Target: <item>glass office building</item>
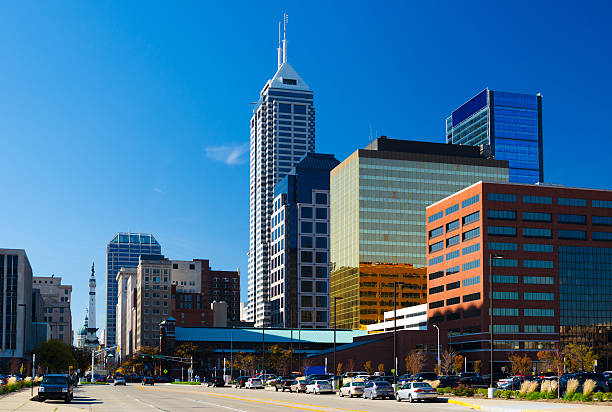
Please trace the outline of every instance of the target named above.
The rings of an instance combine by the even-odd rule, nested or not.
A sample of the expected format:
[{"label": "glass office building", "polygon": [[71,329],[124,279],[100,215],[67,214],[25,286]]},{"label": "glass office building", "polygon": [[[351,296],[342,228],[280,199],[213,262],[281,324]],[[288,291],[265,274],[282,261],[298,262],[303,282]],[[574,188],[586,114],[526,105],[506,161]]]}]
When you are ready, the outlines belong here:
[{"label": "glass office building", "polygon": [[508,182],[508,162],[483,158],[476,147],[398,140],[381,137],[362,150],[356,151],[331,172],[331,297],[330,304],[333,313],[334,296],[342,297],[337,309],[338,327],[359,328],[382,320],[385,311],[393,310],[393,282],[402,281],[409,285],[402,288],[398,307],[426,303],[425,275],[426,259],[425,210],[427,206],[480,180],[499,182]]},{"label": "glass office building", "polygon": [[508,160],[510,169],[508,181],[516,183],[532,183],[543,182],[542,98],[541,94],[531,95],[496,91],[485,89],[455,110],[446,120],[446,140],[448,144],[482,146],[485,153],[489,153],[499,160]]},{"label": "glass office building", "polygon": [[129,268],[138,268],[139,260],[140,255],[161,255],[161,247],[155,238],[151,234],[129,233],[117,233],[107,245],[107,267],[106,290],[106,312],[105,345],[110,346],[115,345],[116,335],[116,312],[118,291],[118,287],[116,278],[117,274],[122,267]]}]

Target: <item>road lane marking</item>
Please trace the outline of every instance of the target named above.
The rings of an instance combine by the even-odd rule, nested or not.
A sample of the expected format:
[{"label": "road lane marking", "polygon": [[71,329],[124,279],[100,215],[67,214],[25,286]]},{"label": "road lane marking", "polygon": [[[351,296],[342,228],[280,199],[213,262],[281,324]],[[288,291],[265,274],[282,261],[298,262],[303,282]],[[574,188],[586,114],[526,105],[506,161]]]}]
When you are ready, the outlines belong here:
[{"label": "road lane marking", "polygon": [[463,406],[474,409],[480,410],[483,408],[479,405],[473,404],[466,402],[452,399],[448,399],[448,403],[453,404],[455,404]]},{"label": "road lane marking", "polygon": [[221,408],[227,409],[238,412],[249,412],[244,410],[234,408],[227,406],[222,405],[208,402],[199,400],[197,400],[186,398],[186,400],[202,404],[204,404]]}]

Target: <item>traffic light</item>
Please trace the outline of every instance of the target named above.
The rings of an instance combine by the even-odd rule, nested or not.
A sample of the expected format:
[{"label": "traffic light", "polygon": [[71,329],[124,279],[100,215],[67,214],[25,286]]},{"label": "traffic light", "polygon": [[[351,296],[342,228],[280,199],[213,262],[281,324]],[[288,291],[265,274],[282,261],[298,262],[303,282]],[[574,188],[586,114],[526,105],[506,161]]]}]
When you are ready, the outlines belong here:
[{"label": "traffic light", "polygon": [[101,349],[101,345],[98,346],[98,351],[102,350]]},{"label": "traffic light", "polygon": [[120,351],[120,347],[118,344],[117,349],[118,354]]}]

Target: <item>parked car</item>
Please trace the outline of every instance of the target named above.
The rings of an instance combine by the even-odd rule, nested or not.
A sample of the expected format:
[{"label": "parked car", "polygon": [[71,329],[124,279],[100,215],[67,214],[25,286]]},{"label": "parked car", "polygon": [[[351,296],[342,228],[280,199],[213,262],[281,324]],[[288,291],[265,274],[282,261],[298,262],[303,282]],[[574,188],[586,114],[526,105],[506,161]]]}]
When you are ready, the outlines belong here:
[{"label": "parked car", "polygon": [[58,374],[48,374],[43,377],[38,390],[38,401],[43,402],[48,399],[55,399],[64,400],[65,404],[71,402],[73,398],[73,391],[66,375]]},{"label": "parked car", "polygon": [[354,395],[359,397],[363,396],[363,391],[365,386],[365,382],[361,381],[355,381],[344,384],[339,390],[337,394],[341,397],[347,396],[352,398]]},{"label": "parked car", "polygon": [[154,378],[151,376],[145,376],[142,381],[142,385],[146,385],[148,384],[152,386],[154,385]]},{"label": "parked car", "polygon": [[121,377],[117,377],[115,378],[114,379],[114,386],[123,385],[121,386],[126,386],[126,382],[125,378]]},{"label": "parked car", "polygon": [[155,376],[154,379],[155,383],[170,383],[170,378],[166,376]]},{"label": "parked car", "polygon": [[296,379],[295,383],[292,384],[289,391],[292,392],[294,391],[298,393],[300,392],[304,392],[306,391],[307,379],[303,377],[301,377]]},{"label": "parked car", "polygon": [[399,376],[397,380],[397,383],[403,385],[408,382],[412,380],[412,375],[410,374],[405,374],[400,376]]},{"label": "parked car", "polygon": [[323,393],[333,393],[333,388],[328,380],[315,380],[310,383],[306,385],[305,393],[312,393],[316,395]]},{"label": "parked car", "polygon": [[290,376],[286,376],[284,377],[280,377],[276,379],[274,383],[275,389],[277,391],[281,390],[283,392],[288,389],[291,393],[291,387],[296,381],[294,377]]},{"label": "parked car", "polygon": [[141,377],[139,375],[132,373],[134,374],[130,374],[125,377],[126,378],[126,382],[131,383],[137,383],[142,381]]},{"label": "parked car", "polygon": [[433,400],[437,399],[437,391],[429,383],[423,382],[409,382],[404,385],[397,391],[395,395],[395,399],[399,402],[403,400],[408,400],[409,402],[413,402],[417,400]]},{"label": "parked car", "polygon": [[436,373],[430,372],[420,372],[422,373],[418,373],[413,376],[413,381],[420,381],[429,380],[434,381],[438,379],[438,375]]},{"label": "parked car", "polygon": [[261,379],[257,378],[249,378],[245,384],[245,388],[248,389],[263,389],[264,387],[262,382]]},{"label": "parked car", "polygon": [[524,378],[520,376],[510,376],[512,377],[502,379],[498,381],[497,386],[498,389],[503,390],[516,390],[521,387],[520,386],[524,380]]},{"label": "parked car", "polygon": [[472,377],[468,377],[460,378],[458,382],[459,386],[463,386],[471,388],[486,388],[488,387],[490,382],[483,378],[484,377],[476,376],[470,376]]},{"label": "parked car", "polygon": [[471,377],[475,377],[480,376],[478,373],[474,372],[460,372],[456,375],[460,377],[458,378]]},{"label": "parked car", "polygon": [[443,375],[445,376],[441,376],[437,379],[441,382],[438,386],[438,387],[443,388],[451,387],[452,388],[458,387],[459,383],[459,376],[451,375]]},{"label": "parked car", "polygon": [[386,398],[393,399],[394,395],[394,390],[392,386],[388,382],[384,381],[367,381],[365,385],[363,393],[363,397],[372,400],[376,398]]},{"label": "parked car", "polygon": [[235,379],[235,388],[243,388],[246,386],[246,382],[251,378],[247,376],[241,376]]},{"label": "parked car", "polygon": [[105,383],[107,382],[107,378],[106,376],[98,375],[94,375],[94,382],[97,383]]},{"label": "parked car", "polygon": [[376,382],[380,381],[384,381],[390,384],[393,384],[394,382],[394,377],[392,376],[375,376],[377,377],[373,380]]},{"label": "parked car", "polygon": [[208,387],[221,387],[225,386],[225,382],[223,378],[224,377],[210,377],[205,379],[205,382]]},{"label": "parked car", "polygon": [[367,375],[367,372],[363,371],[353,371],[351,372],[345,372],[342,376],[343,379],[348,378],[354,378],[358,376],[359,375]]},{"label": "parked car", "polygon": [[574,379],[578,380],[579,384],[578,388],[576,390],[577,393],[581,393],[583,389],[583,385],[587,379],[593,380],[597,383],[593,391],[594,392],[609,392],[608,381],[603,374],[599,373],[587,372],[580,372],[578,373],[572,373],[564,374],[560,377],[559,384],[561,394],[564,394],[567,389],[567,383],[569,379]]}]

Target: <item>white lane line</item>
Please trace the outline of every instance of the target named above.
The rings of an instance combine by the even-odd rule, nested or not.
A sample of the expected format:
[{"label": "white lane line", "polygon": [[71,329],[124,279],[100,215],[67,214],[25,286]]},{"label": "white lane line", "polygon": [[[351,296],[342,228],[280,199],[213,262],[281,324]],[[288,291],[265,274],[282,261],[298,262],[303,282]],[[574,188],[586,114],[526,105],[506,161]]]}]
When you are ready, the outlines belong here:
[{"label": "white lane line", "polygon": [[165,412],[172,412],[167,410],[166,410],[145,402],[135,397],[129,395],[127,396],[141,403],[154,409],[156,409]]},{"label": "white lane line", "polygon": [[249,411],[234,408],[218,404],[207,402],[199,400],[191,399],[187,398],[186,400],[187,400],[198,403],[226,409],[231,410],[237,412],[247,412]]}]

